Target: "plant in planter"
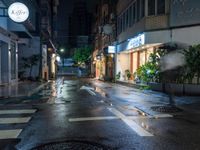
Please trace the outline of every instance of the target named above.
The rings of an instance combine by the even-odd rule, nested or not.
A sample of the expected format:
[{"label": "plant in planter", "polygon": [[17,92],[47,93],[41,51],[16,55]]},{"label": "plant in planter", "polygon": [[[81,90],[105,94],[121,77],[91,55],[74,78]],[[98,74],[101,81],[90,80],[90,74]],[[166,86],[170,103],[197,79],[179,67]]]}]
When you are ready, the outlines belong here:
[{"label": "plant in planter", "polygon": [[185,68],[186,68],[186,72],[185,76],[189,83],[192,83],[192,81],[196,75],[197,77],[197,84],[200,84],[200,66],[199,68],[200,64],[200,44],[198,45],[192,46],[187,49],[184,49],[183,51],[183,55],[184,53],[186,63]]},{"label": "plant in planter", "polygon": [[121,72],[118,72],[116,75],[116,80],[119,80],[121,76]]},{"label": "plant in planter", "polygon": [[125,70],[125,73],[128,80],[132,79],[131,78],[131,74],[130,70],[126,69],[128,70]]},{"label": "plant in planter", "polygon": [[159,52],[155,52],[151,54],[150,53],[149,61],[143,65],[138,68],[136,72],[137,77],[144,82],[148,83],[151,82],[160,82],[161,78],[160,67],[159,65],[161,53],[163,51],[157,51]]}]

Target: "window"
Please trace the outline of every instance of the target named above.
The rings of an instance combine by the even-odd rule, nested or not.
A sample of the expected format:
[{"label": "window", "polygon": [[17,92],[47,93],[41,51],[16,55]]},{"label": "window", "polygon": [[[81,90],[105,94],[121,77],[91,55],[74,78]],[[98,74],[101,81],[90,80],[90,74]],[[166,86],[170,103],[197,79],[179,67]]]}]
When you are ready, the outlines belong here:
[{"label": "window", "polygon": [[122,20],[123,27],[122,31],[124,31],[126,27],[126,21],[125,12],[123,15],[123,22]]},{"label": "window", "polygon": [[142,19],[145,15],[145,0],[141,0],[141,17]]},{"label": "window", "polygon": [[121,17],[118,17],[117,26],[117,33],[120,34],[121,32]]},{"label": "window", "polygon": [[137,0],[137,16],[136,20],[139,21],[140,17],[140,0]]},{"label": "window", "polygon": [[157,0],[157,13],[158,15],[165,14],[165,0]]},{"label": "window", "polygon": [[148,0],[148,16],[155,15],[155,0]]},{"label": "window", "polygon": [[132,7],[132,24],[134,24],[136,19],[135,15],[136,17],[136,9],[135,5],[136,7],[135,2]]},{"label": "window", "polygon": [[129,7],[128,11],[129,13],[129,27],[131,27],[132,23],[132,7],[133,6]]},{"label": "window", "polygon": [[127,9],[125,15],[126,13],[126,28],[124,29],[127,29],[129,25],[129,14]]}]

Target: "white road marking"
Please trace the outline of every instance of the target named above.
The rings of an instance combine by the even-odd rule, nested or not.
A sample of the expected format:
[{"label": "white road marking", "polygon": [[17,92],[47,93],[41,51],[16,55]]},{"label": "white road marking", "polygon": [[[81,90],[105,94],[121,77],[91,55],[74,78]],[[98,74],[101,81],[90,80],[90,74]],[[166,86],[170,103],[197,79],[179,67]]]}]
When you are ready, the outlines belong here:
[{"label": "white road marking", "polygon": [[[88,121],[103,120],[110,120],[121,119],[120,117],[114,116],[106,116],[104,117],[91,117],[75,118],[71,118],[70,117],[69,122],[79,122]],[[160,118],[170,118],[174,116],[167,114],[158,114],[160,115],[150,116],[124,116],[128,119],[153,119],[157,118],[155,119]]]},{"label": "white road marking", "polygon": [[23,117],[19,118],[0,118],[0,124],[14,124],[21,123],[25,123],[30,122],[28,121],[32,118],[30,117]]},{"label": "white road marking", "polygon": [[17,129],[15,130],[0,130],[0,139],[12,139],[17,138],[22,131],[22,129]]},{"label": "white road marking", "polygon": [[97,95],[92,91],[88,89],[85,90],[88,91],[89,94],[93,96]]},{"label": "white road marking", "polygon": [[97,94],[91,90],[94,90],[94,88],[85,86],[83,86],[79,89],[88,91],[89,94],[93,96],[95,96]]},{"label": "white road marking", "polygon": [[94,88],[86,86],[83,86],[79,89],[85,89],[94,90]]},{"label": "white road marking", "polygon": [[118,117],[114,116],[107,116],[105,117],[92,117],[78,118],[71,118],[70,117],[69,122],[75,122],[88,121],[102,120],[107,120],[120,119]]},{"label": "white road marking", "polygon": [[155,118],[172,118],[173,116],[174,115],[166,114],[159,114],[152,116]]},{"label": "white road marking", "polygon": [[123,114],[116,109],[114,108],[109,108],[109,110],[123,121],[133,130],[140,136],[152,136],[154,135],[145,130],[132,120],[129,119]]},{"label": "white road marking", "polygon": [[7,114],[31,114],[36,112],[36,109],[25,109],[23,110],[0,110],[0,115]]}]

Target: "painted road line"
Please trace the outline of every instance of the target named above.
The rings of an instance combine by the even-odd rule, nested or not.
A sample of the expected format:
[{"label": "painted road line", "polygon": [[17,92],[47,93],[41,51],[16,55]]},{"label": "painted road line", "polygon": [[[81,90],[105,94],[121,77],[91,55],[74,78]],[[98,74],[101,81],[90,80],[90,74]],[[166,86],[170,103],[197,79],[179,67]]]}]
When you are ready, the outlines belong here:
[{"label": "painted road line", "polygon": [[[91,117],[75,118],[71,118],[70,117],[69,122],[81,122],[88,121],[103,120],[110,120],[121,119],[120,117],[114,116],[107,116],[105,117]],[[160,114],[162,115],[148,116],[125,116],[125,118],[130,119],[148,119],[163,118],[169,118],[174,116],[166,114]],[[71,103],[73,103],[72,101]]]},{"label": "painted road line", "polygon": [[159,114],[152,116],[155,118],[172,118],[173,116],[174,115],[166,114]]},{"label": "painted road line", "polygon": [[30,121],[31,117],[23,117],[19,118],[0,118],[0,124],[13,124],[22,123],[26,123]]},{"label": "painted road line", "polygon": [[140,136],[152,136],[154,135],[145,130],[132,120],[128,119],[126,116],[116,109],[114,108],[109,108],[109,110],[123,121],[133,130]]},{"label": "painted road line", "polygon": [[79,89],[84,90],[86,90],[90,95],[95,96],[97,94],[91,90],[94,90],[94,88],[85,86],[83,86]]},{"label": "painted road line", "polygon": [[105,120],[109,120],[120,119],[118,117],[114,116],[107,116],[105,117],[92,117],[78,118],[71,118],[70,117],[69,122],[76,122],[89,121]]},{"label": "painted road line", "polygon": [[22,131],[22,129],[17,129],[15,130],[0,130],[0,139],[13,139],[17,138]]},{"label": "painted road line", "polygon": [[83,86],[79,89],[85,89],[94,90],[94,88],[93,87]]},{"label": "painted road line", "polygon": [[19,110],[0,110],[0,115],[7,114],[31,114],[36,112],[38,110],[34,109],[23,109]]},{"label": "painted road line", "polygon": [[95,92],[92,91],[88,89],[85,90],[88,91],[89,94],[93,96],[97,95],[95,93]]}]

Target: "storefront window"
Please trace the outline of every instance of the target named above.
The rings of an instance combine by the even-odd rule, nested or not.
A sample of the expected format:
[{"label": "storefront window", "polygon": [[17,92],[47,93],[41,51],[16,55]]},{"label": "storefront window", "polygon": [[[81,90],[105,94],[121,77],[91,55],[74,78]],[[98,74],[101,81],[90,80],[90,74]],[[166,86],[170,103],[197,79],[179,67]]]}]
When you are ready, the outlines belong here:
[{"label": "storefront window", "polygon": [[145,64],[146,60],[146,51],[141,51],[140,54],[140,66]]},{"label": "storefront window", "polygon": [[133,73],[135,73],[137,71],[138,67],[138,52],[134,52],[133,55],[133,61],[132,59],[133,63],[132,61],[133,65],[132,64],[133,67]]}]

